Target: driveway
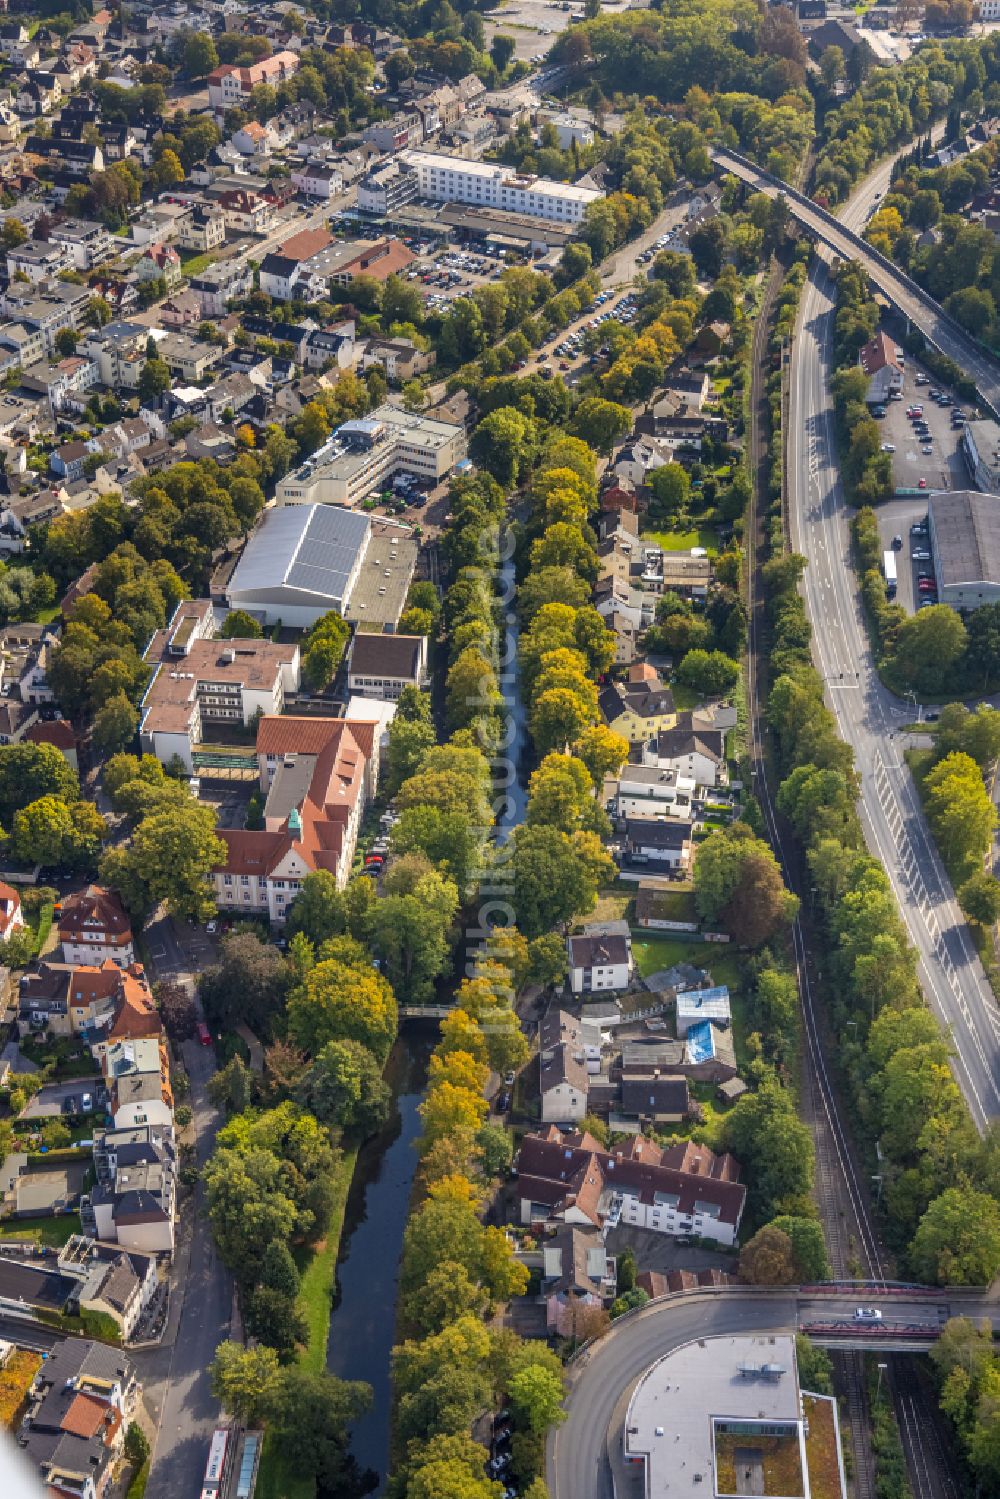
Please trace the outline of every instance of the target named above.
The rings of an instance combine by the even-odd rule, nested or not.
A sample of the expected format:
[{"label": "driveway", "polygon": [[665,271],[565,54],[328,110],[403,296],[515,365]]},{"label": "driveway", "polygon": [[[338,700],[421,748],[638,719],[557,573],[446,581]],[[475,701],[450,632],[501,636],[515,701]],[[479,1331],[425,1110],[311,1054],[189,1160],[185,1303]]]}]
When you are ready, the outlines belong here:
[{"label": "driveway", "polygon": [[54,1117],[63,1114],[63,1102],[68,1098],[75,1098],[75,1108],[69,1112],[82,1112],[82,1095],[89,1092],[93,1099],[101,1079],[93,1074],[87,1074],[76,1079],[45,1085],[28,1103],[20,1116],[25,1119]]},{"label": "driveway", "polygon": [[672,1236],[625,1225],[620,1225],[608,1232],[606,1244],[609,1253],[619,1255],[627,1248],[632,1248],[638,1269],[663,1273],[684,1269],[693,1271],[716,1269],[726,1272],[735,1272],[737,1257],[730,1253],[694,1247],[683,1247]]},{"label": "driveway", "polygon": [[[233,1294],[231,1277],[217,1257],[207,1221],[203,1188],[199,1182],[182,1215],[172,1276],[174,1286],[167,1329],[160,1347],[134,1354],[156,1432],[147,1491],[148,1499],[170,1499],[200,1491],[212,1433],[222,1416],[211,1390],[208,1369],[218,1345],[229,1336]],[[213,959],[215,948],[202,929],[178,928],[168,919],[159,919],[145,933],[158,976],[192,986],[198,970]],[[183,1062],[190,1079],[197,1165],[203,1166],[211,1152],[220,1119],[207,1098],[206,1085],[216,1067],[215,1050],[190,1041],[182,1045]]]}]

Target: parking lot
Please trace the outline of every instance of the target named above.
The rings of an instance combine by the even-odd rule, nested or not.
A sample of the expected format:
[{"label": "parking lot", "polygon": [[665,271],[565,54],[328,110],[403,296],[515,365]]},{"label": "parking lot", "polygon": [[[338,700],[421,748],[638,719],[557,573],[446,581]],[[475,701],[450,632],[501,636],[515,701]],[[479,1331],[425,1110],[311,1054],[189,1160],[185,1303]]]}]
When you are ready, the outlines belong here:
[{"label": "parking lot", "polygon": [[[897,590],[896,601],[909,613],[913,613],[924,596],[919,586],[919,577],[921,572],[933,575],[933,562],[914,558],[912,552],[929,550],[926,535],[914,535],[911,530],[912,525],[925,522],[927,514],[927,500],[922,497],[914,496],[894,500],[877,507],[876,511],[883,551],[895,550],[897,575]],[[893,543],[895,537],[900,537],[903,546],[893,549]],[[932,601],[936,601],[935,595],[930,595]]]},{"label": "parking lot", "polygon": [[[895,485],[897,489],[944,490],[967,487],[968,473],[959,448],[961,428],[952,426],[952,412],[962,408],[950,392],[921,370],[907,369],[901,399],[892,399],[886,405],[885,416],[879,419],[883,443],[892,444]],[[927,436],[921,436],[907,413],[914,406],[920,406],[922,419],[929,429]],[[936,403],[932,396],[932,390],[950,398],[947,405]]]},{"label": "parking lot", "polygon": [[20,1117],[25,1119],[57,1117],[65,1113],[84,1113],[83,1100],[85,1094],[91,1097],[91,1110],[96,1105],[99,1079],[96,1075],[59,1083],[47,1084],[30,1100]]},{"label": "parking lot", "polygon": [[635,293],[627,293],[618,297],[611,291],[600,292],[591,305],[589,321],[568,334],[555,334],[543,346],[538,357],[543,366],[546,359],[560,371],[569,371],[601,343],[598,334],[601,325],[613,319],[627,326],[633,323],[637,314]]}]

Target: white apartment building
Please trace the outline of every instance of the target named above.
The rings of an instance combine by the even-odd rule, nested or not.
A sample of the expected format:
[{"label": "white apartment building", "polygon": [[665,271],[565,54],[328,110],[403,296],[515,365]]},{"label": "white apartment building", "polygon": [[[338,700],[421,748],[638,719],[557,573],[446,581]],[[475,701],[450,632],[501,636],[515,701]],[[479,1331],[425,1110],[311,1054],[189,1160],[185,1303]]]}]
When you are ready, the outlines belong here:
[{"label": "white apartment building", "polygon": [[565,224],[580,223],[588,205],[605,197],[602,191],[515,172],[510,168],[496,163],[473,161],[440,153],[411,150],[402,153],[401,160],[418,175],[419,197],[433,201],[466,203]]},{"label": "white apartment building", "polygon": [[376,409],[369,417],[343,423],[325,445],[277,484],[276,497],[279,504],[337,504],[352,508],[368,495],[380,489],[385,479],[401,471],[437,482],[453,471],[467,453],[465,428],[386,404]]},{"label": "white apartment building", "polygon": [[238,67],[232,64],[221,65],[208,75],[209,103],[217,115],[232,107],[238,107],[246,102],[257,84],[275,86],[298,71],[300,60],[296,53],[285,50],[248,67]]},{"label": "white apartment building", "polygon": [[115,241],[103,224],[95,221],[72,219],[53,225],[49,231],[49,241],[63,246],[72,258],[72,267],[80,272],[90,270],[111,258],[115,252]]}]

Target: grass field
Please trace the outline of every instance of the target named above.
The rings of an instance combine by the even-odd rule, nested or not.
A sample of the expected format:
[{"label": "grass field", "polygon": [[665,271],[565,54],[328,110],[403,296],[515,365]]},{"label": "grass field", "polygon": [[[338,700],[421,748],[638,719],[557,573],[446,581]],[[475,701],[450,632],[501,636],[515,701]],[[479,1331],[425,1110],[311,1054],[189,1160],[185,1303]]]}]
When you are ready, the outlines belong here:
[{"label": "grass field", "polygon": [[218,257],[210,252],[196,254],[185,259],[182,255],[182,274],[189,279],[203,273]]},{"label": "grass field", "polygon": [[73,1234],[79,1234],[81,1230],[79,1215],[75,1213],[68,1213],[59,1216],[27,1220],[4,1220],[0,1225],[0,1241],[7,1239],[32,1239],[39,1243],[55,1248],[62,1248]]},{"label": "grass field", "polygon": [[[344,1152],[335,1173],[336,1195],[327,1236],[319,1246],[296,1256],[301,1278],[298,1304],[305,1317],[308,1329],[308,1343],[299,1356],[300,1363],[313,1374],[325,1369],[336,1265],[348,1194],[358,1155],[355,1148]],[[269,1431],[265,1435],[255,1493],[258,1499],[315,1499],[316,1489],[314,1480],[301,1477],[294,1472],[294,1454],[282,1448],[280,1436]]]},{"label": "grass field", "polygon": [[689,551],[696,546],[718,550],[719,542],[717,533],[714,527],[703,527],[684,531],[644,531],[640,539],[644,542],[649,542],[658,545],[665,551]]},{"label": "grass field", "polygon": [[643,977],[662,969],[684,962],[710,969],[715,983],[728,985],[732,990],[742,983],[738,957],[718,945],[686,941],[663,937],[633,937],[633,952],[638,972]]},{"label": "grass field", "polygon": [[306,1256],[299,1266],[301,1278],[298,1302],[309,1329],[308,1344],[299,1361],[312,1372],[320,1372],[325,1368],[335,1270],[348,1194],[357,1159],[357,1149],[344,1152],[335,1173],[336,1198],[327,1235],[322,1244]]}]

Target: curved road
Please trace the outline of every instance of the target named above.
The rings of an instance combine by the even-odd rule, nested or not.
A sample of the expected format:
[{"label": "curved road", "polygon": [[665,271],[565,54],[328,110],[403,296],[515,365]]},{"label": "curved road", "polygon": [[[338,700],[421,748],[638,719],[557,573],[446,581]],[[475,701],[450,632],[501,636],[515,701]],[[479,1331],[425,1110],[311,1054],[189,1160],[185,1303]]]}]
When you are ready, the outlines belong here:
[{"label": "curved road", "polygon": [[[550,1437],[547,1454],[547,1478],[551,1499],[611,1499],[614,1493],[608,1456],[609,1434],[615,1429],[624,1398],[640,1375],[666,1353],[695,1338],[767,1332],[795,1332],[800,1325],[813,1321],[851,1320],[859,1297],[879,1303],[870,1291],[841,1295],[798,1295],[794,1290],[763,1291],[744,1288],[717,1292],[697,1292],[661,1299],[618,1323],[569,1367],[570,1395],[567,1401],[567,1421]],[[939,1322],[944,1316],[967,1315],[977,1320],[990,1310],[979,1296],[959,1291],[953,1299],[893,1297],[881,1301],[886,1319],[923,1324]],[[994,1323],[1000,1319],[993,1308]]]},{"label": "curved road", "polygon": [[883,173],[887,184],[892,161],[882,164],[865,185],[871,197],[859,196],[840,220],[736,152],[716,148],[712,154],[717,165],[770,196],[783,195],[793,216],[842,258],[860,261],[868,271],[871,281],[919,328],[926,338],[976,380],[981,399],[1000,417],[1000,367],[916,283],[863,240],[857,230],[864,221],[863,205],[870,206],[874,196],[871,186]]}]

